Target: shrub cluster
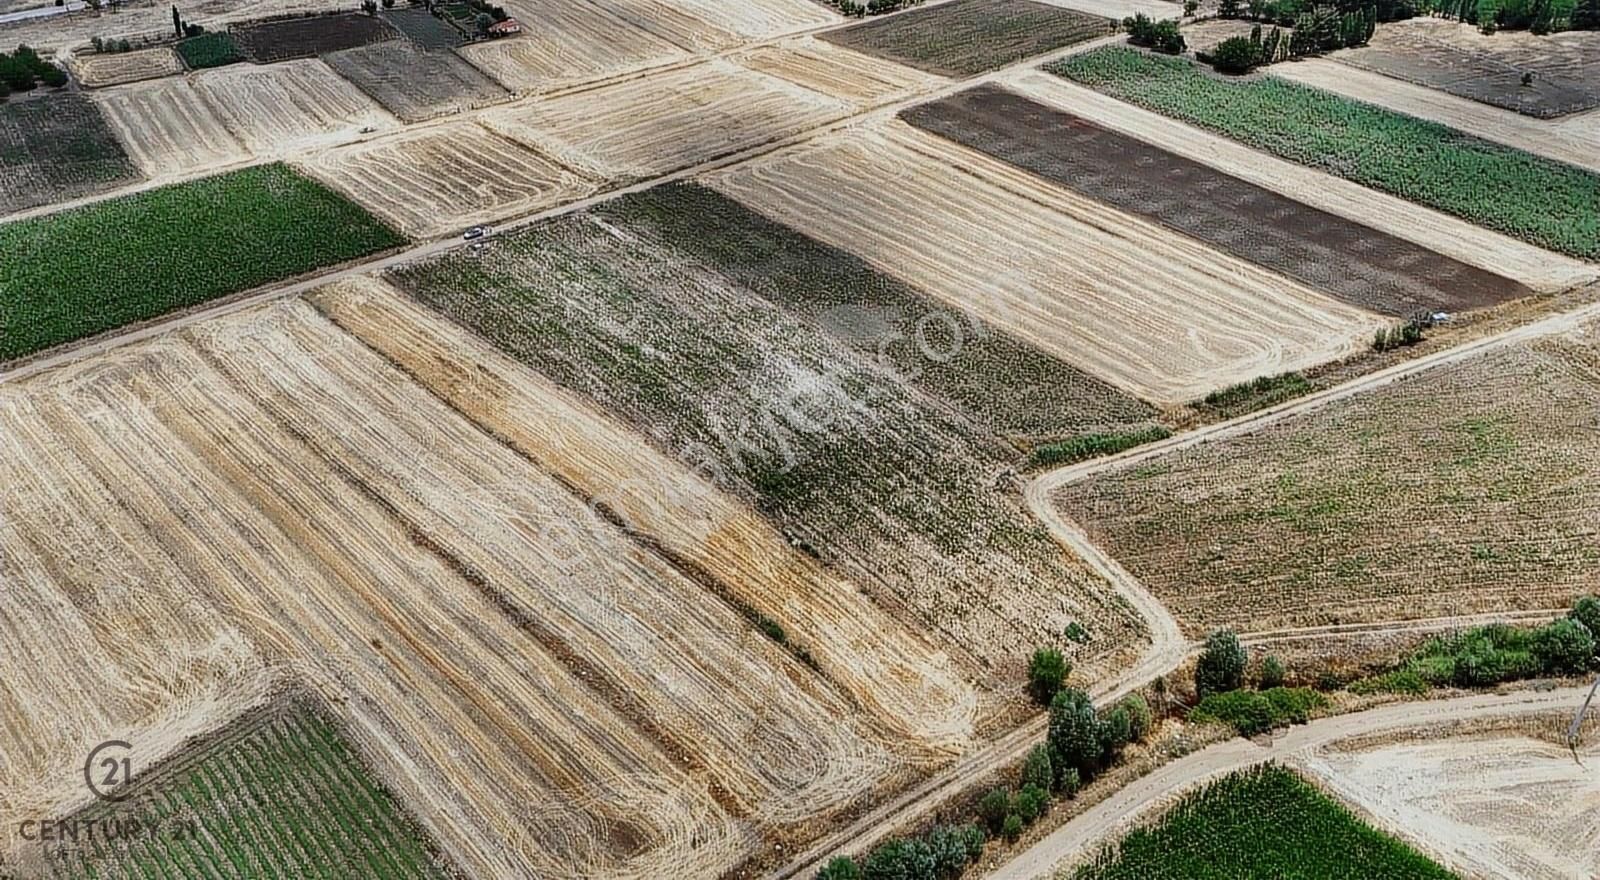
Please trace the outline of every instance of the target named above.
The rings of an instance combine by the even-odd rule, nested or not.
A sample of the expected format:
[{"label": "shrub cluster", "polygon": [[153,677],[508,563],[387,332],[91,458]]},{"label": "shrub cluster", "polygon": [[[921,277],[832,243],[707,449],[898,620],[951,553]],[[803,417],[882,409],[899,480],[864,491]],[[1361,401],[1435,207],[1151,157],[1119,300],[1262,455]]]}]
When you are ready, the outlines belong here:
[{"label": "shrub cluster", "polygon": [[1200,722],[1222,722],[1234,727],[1241,735],[1251,736],[1276,728],[1309,721],[1311,711],[1326,705],[1326,699],[1313,689],[1302,687],[1289,688],[1280,686],[1257,691],[1240,689],[1210,695],[1201,700],[1189,713],[1189,720]]},{"label": "shrub cluster", "polygon": [[862,861],[843,856],[834,858],[816,875],[818,880],[954,880],[981,855],[985,839],[984,832],[975,825],[941,825],[919,836],[892,840],[876,848]]},{"label": "shrub cluster", "polygon": [[68,78],[63,70],[40,57],[36,51],[25,45],[19,45],[13,54],[0,53],[0,100],[4,99],[12,92],[22,92],[31,90],[40,84],[56,88],[66,85]]},{"label": "shrub cluster", "polygon": [[1157,22],[1140,12],[1133,17],[1123,19],[1123,26],[1129,32],[1129,43],[1167,54],[1178,55],[1186,50],[1186,42],[1179,30],[1179,22],[1175,19],[1168,19]]},{"label": "shrub cluster", "polygon": [[1065,441],[1040,445],[1033,452],[1031,459],[1034,466],[1047,466],[1070,463],[1096,457],[1114,454],[1144,444],[1161,440],[1171,436],[1171,431],[1160,425],[1125,433],[1096,433],[1077,436]]}]

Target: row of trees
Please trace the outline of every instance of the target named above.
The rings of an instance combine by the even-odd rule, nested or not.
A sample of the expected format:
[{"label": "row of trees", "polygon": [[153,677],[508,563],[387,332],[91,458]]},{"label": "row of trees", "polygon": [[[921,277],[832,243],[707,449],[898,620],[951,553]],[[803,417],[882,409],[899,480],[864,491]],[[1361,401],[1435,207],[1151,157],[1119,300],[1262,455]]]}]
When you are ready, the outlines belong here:
[{"label": "row of trees", "polygon": [[1440,16],[1475,25],[1486,35],[1501,30],[1529,30],[1538,35],[1565,30],[1600,30],[1600,0],[1425,0],[1428,11]]},{"label": "row of trees", "polygon": [[1375,5],[1359,11],[1342,12],[1335,6],[1319,5],[1299,14],[1293,24],[1293,29],[1287,37],[1276,24],[1264,35],[1260,24],[1256,24],[1248,37],[1233,37],[1223,41],[1209,53],[1199,53],[1199,58],[1224,73],[1241,74],[1263,65],[1366,44],[1375,32],[1378,16]]},{"label": "row of trees", "polygon": [[895,11],[913,5],[919,4],[923,0],[868,0],[865,4],[848,0],[835,0],[834,4],[844,16],[859,17],[867,15],[877,15]]},{"label": "row of trees", "polygon": [[1186,48],[1186,42],[1179,30],[1179,22],[1173,18],[1156,22],[1141,12],[1132,17],[1124,19],[1123,25],[1129,34],[1129,42],[1134,45],[1148,48],[1164,54],[1175,55],[1183,53]]},{"label": "row of trees", "polygon": [[25,45],[20,45],[12,54],[0,53],[0,100],[4,100],[13,92],[27,92],[42,84],[56,89],[67,84],[68,78],[63,70],[40,57],[36,51]]}]

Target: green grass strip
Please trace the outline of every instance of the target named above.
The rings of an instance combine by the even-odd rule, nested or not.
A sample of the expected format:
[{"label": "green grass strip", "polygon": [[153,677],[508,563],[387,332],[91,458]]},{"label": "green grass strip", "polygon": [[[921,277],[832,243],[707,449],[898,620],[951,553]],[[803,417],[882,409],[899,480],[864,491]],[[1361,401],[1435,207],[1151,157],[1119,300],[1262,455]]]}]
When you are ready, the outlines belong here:
[{"label": "green grass strip", "polygon": [[1468,135],[1460,131],[1273,77],[1233,80],[1210,75],[1186,59],[1152,55],[1121,47],[1108,47],[1051,64],[1047,69],[1111,96],[1202,127],[1257,148],[1458,217],[1551,250],[1586,259],[1600,259],[1600,175]]},{"label": "green grass strip", "polygon": [[0,334],[0,360],[8,360],[134,322],[403,244],[404,238],[343,197],[278,163],[162,187],[0,226],[0,314],[6,315]]},{"label": "green grass strip", "polygon": [[1374,880],[1442,880],[1455,876],[1399,841],[1364,824],[1349,811],[1286,769],[1266,764],[1232,774],[1187,795],[1156,825],[1131,832],[1115,847],[1109,848],[1074,873],[1073,880]]},{"label": "green grass strip", "polygon": [[1117,453],[1148,443],[1165,439],[1171,436],[1170,430],[1158,425],[1131,432],[1121,433],[1097,433],[1081,435],[1064,441],[1040,445],[1033,450],[1030,461],[1033,466],[1044,467],[1074,462]]}]

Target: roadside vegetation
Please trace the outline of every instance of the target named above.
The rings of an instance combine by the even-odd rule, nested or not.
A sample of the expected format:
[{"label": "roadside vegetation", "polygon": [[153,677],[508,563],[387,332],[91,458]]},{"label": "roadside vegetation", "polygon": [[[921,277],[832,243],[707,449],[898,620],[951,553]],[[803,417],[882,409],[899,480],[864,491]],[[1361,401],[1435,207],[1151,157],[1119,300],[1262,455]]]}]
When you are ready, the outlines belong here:
[{"label": "roadside vegetation", "polygon": [[0,307],[9,315],[0,338],[0,360],[12,359],[187,306],[402,244],[404,239],[341,196],[277,163],[141,192],[0,226]]},{"label": "roadside vegetation", "polygon": [[1311,392],[1315,386],[1299,371],[1280,374],[1261,377],[1212,392],[1196,404],[1196,408],[1219,418],[1230,418],[1260,409],[1266,408]]},{"label": "roadside vegetation", "polygon": [[1272,77],[1232,82],[1208,75],[1187,59],[1158,56],[1123,47],[1108,47],[1053,63],[1048,69],[1117,98],[1205,128],[1282,157],[1430,207],[1545,248],[1584,259],[1600,259],[1600,175],[1471,136],[1459,131]]},{"label": "roadside vegetation", "polygon": [[1350,811],[1287,769],[1265,764],[1229,775],[1185,796],[1155,825],[1135,830],[1072,874],[1074,880],[1257,880],[1297,877],[1325,880],[1429,880],[1450,878],[1454,875],[1401,842],[1363,823]]},{"label": "roadside vegetation", "polygon": [[1590,596],[1578,602],[1570,616],[1538,627],[1524,628],[1501,624],[1488,625],[1430,639],[1394,669],[1357,680],[1348,687],[1357,694],[1386,692],[1419,695],[1434,687],[1476,688],[1543,676],[1570,676],[1583,674],[1595,668],[1596,635],[1590,627],[1600,627],[1600,602]]},{"label": "roadside vegetation", "polygon": [[1171,436],[1171,431],[1158,425],[1134,431],[1117,433],[1097,433],[1081,435],[1065,441],[1040,445],[1032,451],[1030,462],[1034,467],[1045,467],[1076,462],[1092,458],[1114,454],[1149,443],[1165,439]]}]

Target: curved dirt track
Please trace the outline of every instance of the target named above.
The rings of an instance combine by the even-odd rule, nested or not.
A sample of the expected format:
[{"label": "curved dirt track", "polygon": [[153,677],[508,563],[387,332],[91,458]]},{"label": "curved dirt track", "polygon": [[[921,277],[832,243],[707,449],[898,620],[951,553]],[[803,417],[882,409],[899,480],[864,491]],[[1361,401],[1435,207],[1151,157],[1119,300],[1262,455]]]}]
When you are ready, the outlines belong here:
[{"label": "curved dirt track", "polygon": [[1290,729],[1265,746],[1240,738],[1229,739],[1172,762],[1125,787],[1061,827],[990,875],[988,880],[1026,880],[1049,876],[1062,861],[1110,840],[1134,825],[1139,817],[1170,802],[1183,792],[1212,779],[1266,761],[1290,758],[1356,735],[1504,715],[1515,715],[1577,707],[1588,688],[1565,688],[1542,693],[1485,694],[1430,702],[1406,702],[1319,720]]}]

